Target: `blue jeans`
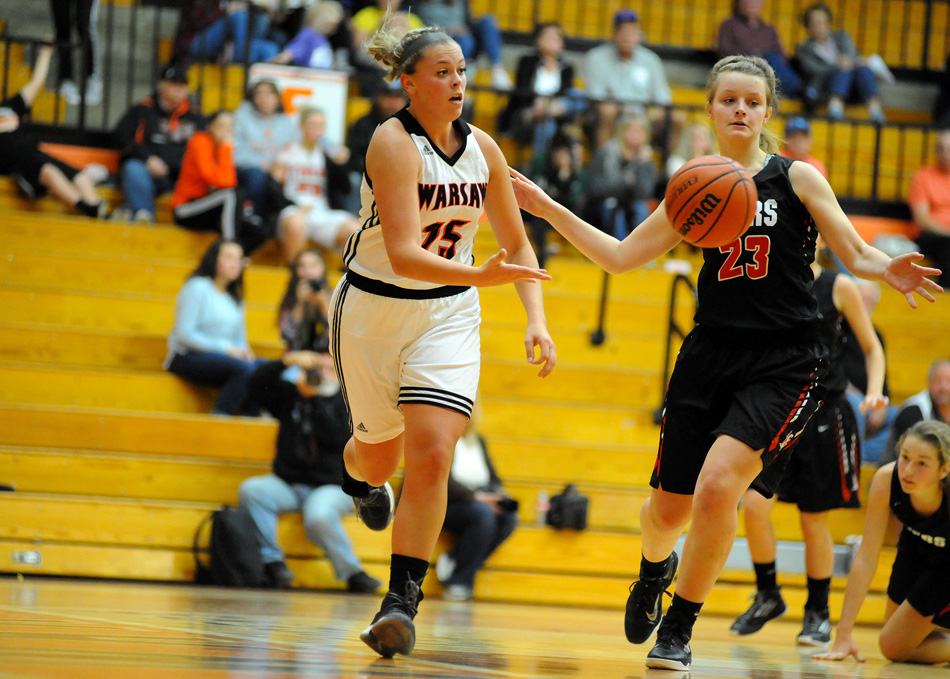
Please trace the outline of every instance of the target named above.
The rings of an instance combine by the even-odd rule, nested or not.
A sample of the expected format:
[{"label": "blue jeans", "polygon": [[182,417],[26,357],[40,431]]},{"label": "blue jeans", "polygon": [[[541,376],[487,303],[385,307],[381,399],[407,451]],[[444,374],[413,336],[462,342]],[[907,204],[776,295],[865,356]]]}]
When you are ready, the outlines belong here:
[{"label": "blue jeans", "polygon": [[864,104],[869,100],[878,96],[878,91],[873,73],[865,66],[860,66],[848,71],[836,70],[831,76],[827,85],[829,93],[846,100],[854,89],[860,101]]},{"label": "blue jeans", "polygon": [[238,187],[242,190],[243,198],[252,202],[254,207],[255,214],[260,215],[264,214],[266,189],[267,172],[257,167],[241,167],[236,170],[237,175]]},{"label": "blue jeans", "polygon": [[476,58],[482,51],[487,55],[493,65],[502,63],[502,40],[497,21],[493,15],[485,15],[469,23],[470,34],[454,36],[461,49],[466,60]]},{"label": "blue jeans", "polygon": [[353,545],[343,527],[342,518],[355,509],[352,498],[344,493],[340,486],[324,485],[316,488],[303,484],[289,484],[273,474],[245,479],[239,489],[239,504],[248,510],[257,526],[262,547],[261,552],[264,563],[284,561],[284,554],[277,542],[277,520],[280,515],[291,513],[301,513],[307,538],[321,549],[330,561],[337,579],[343,582],[363,569],[353,549]]},{"label": "blue jeans", "polygon": [[650,215],[649,203],[644,200],[633,201],[628,205],[621,207],[616,199],[608,198],[602,204],[602,220],[603,230],[619,240],[623,240],[641,223]]},{"label": "blue jeans", "polygon": [[772,67],[780,84],[781,93],[785,96],[792,97],[797,96],[801,91],[803,87],[803,83],[800,77],[792,68],[785,57],[781,54],[772,52],[761,55]]},{"label": "blue jeans", "polygon": [[456,568],[444,585],[462,585],[473,589],[476,574],[490,554],[512,534],[518,522],[517,514],[513,512],[503,512],[497,515],[490,506],[481,502],[448,502],[443,528],[459,537],[451,555],[456,564]]},{"label": "blue jeans", "polygon": [[211,413],[217,414],[257,416],[260,412],[259,407],[251,403],[245,403],[247,382],[252,371],[261,364],[266,363],[266,359],[256,359],[250,362],[221,353],[196,351],[192,351],[184,354],[176,354],[168,365],[168,371],[185,380],[201,386],[220,387],[220,392]]},{"label": "blue jeans", "polygon": [[867,415],[860,412],[858,408],[863,399],[863,395],[850,393],[846,397],[853,409],[856,417],[861,445],[861,458],[862,464],[876,464],[883,454],[894,422],[900,409],[891,405],[887,406],[887,416],[884,424],[877,433],[869,437],[865,436]]},{"label": "blue jeans", "polygon": [[[239,11],[220,18],[195,36],[191,46],[192,56],[196,61],[216,61],[229,38],[233,43],[233,59],[236,63],[244,61],[248,31],[248,11]],[[268,60],[279,52],[278,44],[264,39],[269,27],[269,18],[265,12],[255,12],[251,34],[251,42],[248,57],[249,64]]]},{"label": "blue jeans", "polygon": [[170,192],[174,187],[174,181],[168,177],[154,177],[148,171],[144,161],[136,159],[130,159],[123,164],[120,170],[120,186],[126,206],[134,213],[140,210],[146,210],[154,215],[155,211],[155,197]]}]

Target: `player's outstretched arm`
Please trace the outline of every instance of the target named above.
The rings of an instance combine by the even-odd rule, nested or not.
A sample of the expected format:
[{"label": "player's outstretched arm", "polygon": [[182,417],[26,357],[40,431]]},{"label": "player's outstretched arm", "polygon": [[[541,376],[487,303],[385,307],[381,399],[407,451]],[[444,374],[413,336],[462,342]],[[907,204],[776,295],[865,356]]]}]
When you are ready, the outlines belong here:
[{"label": "player's outstretched arm", "polygon": [[682,239],[671,227],[662,204],[621,242],[581,219],[546,195],[536,184],[515,170],[509,168],[516,197],[521,208],[547,221],[570,242],[587,257],[610,273],[623,273],[640,267],[671,250]]},{"label": "player's outstretched arm", "polygon": [[914,293],[931,302],[936,301],[932,294],[943,292],[942,286],[926,277],[940,275],[939,269],[919,266],[916,261],[924,257],[918,253],[912,253],[892,259],[886,254],[864,242],[843,211],[827,180],[813,167],[806,163],[798,162],[792,164],[789,174],[795,192],[814,219],[819,231],[824,239],[850,272],[862,278],[886,282],[895,289],[904,294],[912,308],[916,308]]}]

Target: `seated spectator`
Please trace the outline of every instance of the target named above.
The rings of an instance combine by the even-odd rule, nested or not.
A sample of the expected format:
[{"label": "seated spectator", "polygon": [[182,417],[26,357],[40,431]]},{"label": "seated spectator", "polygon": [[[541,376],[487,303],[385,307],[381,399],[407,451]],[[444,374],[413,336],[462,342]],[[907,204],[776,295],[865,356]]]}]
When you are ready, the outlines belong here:
[{"label": "seated spectator", "polygon": [[443,598],[458,601],[472,600],[476,575],[488,557],[512,534],[518,523],[517,503],[506,495],[501,481],[490,459],[484,438],[477,431],[477,412],[474,412],[456,446],[448,483],[448,499],[443,529],[455,535],[457,540],[453,549],[440,555],[436,564],[436,575],[444,589]]},{"label": "seated spectator", "polygon": [[175,59],[184,62],[193,60],[207,62],[225,61],[226,46],[231,45],[230,61],[256,63],[269,60],[280,51],[277,44],[265,38],[270,24],[270,18],[267,9],[254,7],[254,3],[246,0],[185,0],[181,8],[174,50]]},{"label": "seated spectator", "polygon": [[934,266],[943,272],[936,281],[945,288],[950,287],[950,130],[941,130],[936,133],[936,164],[922,167],[914,175],[908,197],[908,202],[913,219],[920,232],[915,240],[920,251],[932,260]]},{"label": "seated spectator", "polygon": [[588,169],[587,193],[588,209],[602,230],[622,240],[650,214],[649,199],[653,196],[658,176],[658,170],[650,143],[650,123],[644,115],[630,115],[620,120],[615,137],[603,145],[595,154]]},{"label": "seated spectator", "polygon": [[243,287],[244,254],[240,245],[234,241],[218,240],[210,246],[182,288],[177,299],[174,326],[168,340],[169,352],[164,365],[168,371],[185,380],[201,386],[220,387],[220,391],[211,414],[256,416],[259,412],[258,407],[245,399],[248,376],[261,361],[255,358],[247,340]]},{"label": "seated spectator", "polygon": [[828,101],[828,116],[835,120],[844,118],[844,103],[851,95],[867,105],[870,119],[881,124],[886,122],[873,73],[859,54],[852,38],[845,30],[831,30],[832,14],[830,8],[821,1],[808,7],[805,11],[803,21],[808,31],[808,38],[797,46],[796,51],[799,67],[807,82],[806,92],[817,93],[818,99]]},{"label": "seated spectator", "polygon": [[496,89],[507,90],[513,85],[502,61],[502,39],[496,18],[489,13],[476,18],[472,17],[469,0],[418,0],[418,6],[414,8],[425,25],[439,27],[460,45],[469,73],[469,82],[474,81],[475,61],[479,55],[484,54],[488,57],[492,69],[491,86]]},{"label": "seated spectator", "polygon": [[928,388],[904,401],[894,421],[883,453],[879,460],[881,466],[896,460],[899,452],[898,443],[910,427],[923,420],[936,420],[943,423],[950,423],[950,359],[942,358],[936,360],[931,364],[928,375]]},{"label": "seated spectator", "polygon": [[537,24],[534,31],[535,51],[521,57],[517,65],[515,87],[498,120],[498,128],[501,133],[512,136],[522,144],[531,143],[534,155],[545,155],[549,142],[559,126],[569,121],[575,114],[580,112],[583,102],[578,98],[570,96],[574,93],[574,69],[563,57],[564,40],[562,28],[555,22]]},{"label": "seated spectator", "polygon": [[279,153],[300,137],[300,130],[294,120],[284,112],[278,88],[273,81],[261,80],[250,86],[246,100],[240,104],[234,114],[233,155],[236,168],[238,185],[244,193],[244,197],[252,202],[255,214],[260,215],[265,221],[280,200],[271,195],[272,191],[270,171]]},{"label": "seated spectator", "polygon": [[322,0],[308,7],[305,17],[305,24],[281,52],[270,60],[275,63],[322,69],[330,69],[334,67],[334,51],[327,37],[335,32],[344,18],[344,11],[342,5],[334,0]]},{"label": "seated spectator", "polygon": [[300,123],[303,134],[301,142],[296,142],[279,155],[272,170],[273,176],[283,184],[286,197],[295,203],[281,211],[278,235],[285,261],[292,261],[308,239],[331,251],[340,251],[348,238],[358,227],[357,218],[350,213],[333,207],[345,204],[350,188],[345,164],[349,158],[349,151],[344,147],[334,147],[325,142],[324,135],[326,125],[325,114],[319,109],[305,108],[300,111]]},{"label": "seated spectator", "polygon": [[361,207],[360,189],[365,168],[365,155],[377,126],[407,105],[408,99],[398,79],[392,83],[376,89],[371,110],[352,124],[347,132],[345,145],[351,151],[347,167],[351,188],[346,208],[353,214],[359,214]]},{"label": "seated spectator", "polygon": [[[720,58],[733,55],[749,55],[762,57],[771,65],[780,84],[781,93],[787,97],[795,97],[804,92],[802,80],[789,63],[787,56],[775,27],[763,20],[761,16],[764,0],[734,0],[732,15],[720,23],[717,34],[717,53]],[[809,91],[803,94],[807,105],[817,100],[817,91]]]},{"label": "seated spectator", "polygon": [[672,177],[679,168],[690,160],[701,156],[717,154],[716,144],[712,129],[707,123],[696,123],[686,128],[680,138],[679,143],[667,160],[666,167],[666,178]]},{"label": "seated spectator", "polygon": [[361,96],[372,97],[379,88],[386,86],[384,76],[386,72],[375,60],[368,56],[362,46],[380,25],[386,12],[390,11],[394,14],[388,29],[400,32],[405,32],[426,26],[417,14],[401,10],[402,0],[375,0],[375,6],[367,6],[352,15],[351,23],[353,46],[353,62]]},{"label": "seated spectator", "polygon": [[828,179],[828,172],[824,164],[818,159],[811,155],[811,150],[813,143],[811,124],[804,117],[794,117],[787,120],[785,127],[785,144],[781,152],[782,156],[807,163],[815,167],[825,179]]},{"label": "seated spectator", "polygon": [[[552,199],[576,213],[581,213],[586,176],[581,156],[580,143],[565,133],[557,133],[551,141],[549,150],[545,154],[534,156],[528,174]],[[536,250],[540,268],[545,268],[549,256],[555,253],[555,248],[547,243],[547,236],[551,228],[547,221],[523,212],[525,221],[529,226],[533,243]]]},{"label": "seated spectator", "polygon": [[329,354],[295,350],[285,355],[282,360],[265,363],[252,373],[248,382],[249,395],[279,421],[276,450],[271,473],[246,479],[239,488],[239,505],[248,511],[256,525],[268,584],[277,589],[288,588],[296,577],[288,567],[277,537],[278,516],[290,513],[301,513],[306,537],[321,549],[331,564],[337,579],[345,583],[347,591],[355,593],[374,593],[382,583],[365,572],[342,523],[342,518],[354,510],[352,498],[341,489],[344,447],[350,436],[346,406]]},{"label": "seated spectator", "polygon": [[596,120],[592,138],[597,149],[612,136],[618,117],[623,113],[639,113],[646,112],[655,131],[657,141],[664,140],[669,132],[673,147],[678,141],[678,134],[685,122],[685,114],[681,111],[671,111],[672,129],[667,129],[667,108],[672,102],[672,94],[660,59],[655,53],[641,45],[641,32],[638,15],[634,10],[622,9],[615,13],[613,20],[614,33],[612,42],[591,49],[585,57],[586,94],[591,103]]},{"label": "seated spectator", "polygon": [[290,265],[291,276],[287,289],[279,307],[278,322],[281,337],[285,344],[285,351],[289,352],[311,348],[315,351],[327,352],[329,346],[310,337],[304,330],[314,329],[318,336],[325,337],[327,332],[329,311],[330,290],[326,277],[326,265],[319,251],[307,248],[301,251]]},{"label": "seated spectator", "polygon": [[192,108],[188,96],[188,73],[182,64],[171,64],[163,69],[155,93],[126,112],[119,121],[114,133],[121,156],[119,181],[125,204],[113,214],[115,218],[149,222],[155,221],[155,198],[172,190],[179,175],[187,143],[194,132],[204,128],[204,117]]},{"label": "seated spectator", "polygon": [[30,81],[16,94],[0,102],[0,174],[13,176],[21,190],[32,200],[48,192],[70,208],[81,214],[91,217],[103,216],[105,206],[95,189],[97,170],[107,174],[102,166],[91,166],[81,171],[41,151],[38,139],[21,125],[22,118],[30,113],[32,105],[47,76],[53,51],[53,47],[45,46],[40,48]]}]

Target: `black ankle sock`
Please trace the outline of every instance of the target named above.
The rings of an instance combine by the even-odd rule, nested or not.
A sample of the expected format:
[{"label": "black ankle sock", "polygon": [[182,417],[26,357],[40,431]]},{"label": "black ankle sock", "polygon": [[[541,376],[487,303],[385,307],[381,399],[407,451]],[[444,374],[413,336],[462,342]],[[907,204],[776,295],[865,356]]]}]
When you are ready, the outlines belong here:
[{"label": "black ankle sock", "polygon": [[87,216],[94,218],[98,216],[100,204],[90,204],[81,199],[75,203],[74,208],[79,212]]},{"label": "black ankle sock", "polygon": [[[405,595],[407,582],[411,579],[421,588],[429,566],[429,562],[418,558],[395,554],[391,554],[391,561],[389,591],[384,599],[381,609],[385,610],[389,604],[390,599],[393,605],[399,602],[389,594],[396,595],[401,601]],[[420,590],[418,600],[421,601],[423,597]]]},{"label": "black ankle sock", "polygon": [[368,483],[364,481],[358,481],[348,474],[344,464],[343,471],[343,476],[342,489],[349,496],[357,498],[365,498],[369,496],[370,491],[370,487]]},{"label": "black ankle sock", "polygon": [[674,593],[671,603],[664,620],[682,627],[691,634],[693,625],[697,618],[703,605],[703,602],[698,603],[692,602],[685,599]]},{"label": "black ankle sock", "polygon": [[753,563],[756,579],[757,590],[764,591],[773,590],[778,589],[776,575],[776,563],[773,561],[768,563]]},{"label": "black ankle sock", "polygon": [[645,557],[641,557],[640,571],[639,574],[641,578],[657,578],[663,576],[669,564],[671,556],[660,562],[654,562],[648,561]]},{"label": "black ankle sock", "polygon": [[808,597],[805,606],[806,609],[818,611],[824,611],[828,609],[828,602],[831,578],[815,579],[808,576],[807,583]]}]

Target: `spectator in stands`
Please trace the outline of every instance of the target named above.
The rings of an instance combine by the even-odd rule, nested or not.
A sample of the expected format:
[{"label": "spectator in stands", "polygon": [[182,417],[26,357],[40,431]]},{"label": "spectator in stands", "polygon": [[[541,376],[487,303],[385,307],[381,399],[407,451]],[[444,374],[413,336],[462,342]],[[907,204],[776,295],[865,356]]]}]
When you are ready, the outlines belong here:
[{"label": "spectator in stands", "polygon": [[277,541],[277,516],[300,512],[307,538],[321,549],[331,564],[337,579],[346,583],[347,592],[374,593],[382,583],[365,572],[342,523],[342,518],[355,510],[352,500],[341,488],[344,446],[349,438],[348,416],[345,402],[328,353],[305,350],[287,353],[281,360],[268,362],[256,369],[248,380],[248,393],[279,421],[276,450],[271,473],[246,479],[239,488],[239,505],[247,509],[257,526],[265,572],[269,585],[280,590],[289,587],[296,577],[286,564],[283,551]]},{"label": "spectator in stands", "polygon": [[828,179],[828,172],[824,164],[818,159],[811,155],[811,149],[813,144],[812,129],[810,123],[804,117],[794,117],[787,120],[785,127],[785,143],[781,152],[782,156],[805,162],[815,167],[825,179]]},{"label": "spectator in stands", "polygon": [[721,22],[717,34],[717,53],[720,58],[732,55],[751,55],[763,57],[772,67],[781,85],[781,92],[784,96],[793,97],[802,94],[807,106],[814,105],[818,98],[818,92],[814,90],[804,90],[802,80],[789,63],[785,50],[774,26],[764,21],[761,16],[764,0],[734,0],[732,15]]},{"label": "spectator in stands", "polygon": [[282,51],[269,61],[276,63],[323,69],[331,69],[334,65],[334,51],[327,37],[336,31],[345,16],[343,6],[334,0],[320,0],[306,9],[305,24],[301,29]]},{"label": "spectator in stands", "polygon": [[679,168],[690,160],[701,156],[716,154],[716,144],[711,127],[703,122],[691,124],[685,129],[676,148],[666,161],[666,178],[672,177]]},{"label": "spectator in stands", "polygon": [[444,587],[443,598],[458,601],[472,600],[476,574],[482,567],[486,559],[512,534],[518,523],[517,502],[508,496],[489,456],[485,440],[477,430],[479,415],[477,406],[456,445],[448,482],[448,501],[443,529],[457,537],[454,547],[440,556],[436,564],[436,576]]},{"label": "spectator in stands", "polygon": [[[582,212],[586,177],[579,141],[564,132],[557,132],[551,141],[550,148],[542,155],[535,155],[532,159],[532,168],[528,173],[540,187],[557,202],[578,214]],[[548,257],[555,253],[555,247],[548,244],[547,236],[552,227],[541,218],[523,212],[525,221],[529,225],[534,246],[536,250],[540,269],[545,267]]]},{"label": "spectator in stands", "polygon": [[511,89],[512,83],[502,61],[503,42],[495,15],[485,14],[477,18],[472,16],[469,0],[417,0],[418,6],[413,8],[426,25],[439,27],[460,45],[468,70],[469,82],[474,82],[475,62],[479,55],[484,54],[488,57],[492,68],[491,87],[500,90]]},{"label": "spectator in stands", "polygon": [[361,208],[360,189],[365,168],[365,155],[377,126],[407,105],[408,99],[398,79],[391,83],[387,83],[375,91],[371,110],[352,124],[347,132],[345,145],[351,151],[347,166],[351,188],[346,208],[353,214],[358,214]]},{"label": "spectator in stands", "polygon": [[[620,9],[613,17],[613,42],[590,49],[585,58],[586,95],[592,101],[592,111],[595,115],[593,140],[597,149],[613,135],[618,117],[623,113],[639,113],[646,112],[659,140],[665,139],[667,108],[672,102],[672,96],[661,61],[654,52],[641,45],[641,32],[638,13],[629,9]],[[672,111],[672,145],[677,144],[679,131],[685,122],[685,117],[681,111]]]},{"label": "spectator in stands", "polygon": [[546,155],[547,146],[558,127],[570,121],[581,109],[583,102],[574,95],[574,67],[563,58],[564,39],[562,27],[554,21],[536,25],[533,36],[536,50],[521,57],[518,62],[514,89],[498,120],[498,128],[501,133],[512,136],[522,144],[532,143],[533,156]]},{"label": "spectator in stands", "polygon": [[620,119],[614,139],[605,143],[595,154],[588,169],[587,194],[588,208],[602,230],[620,239],[624,238],[650,214],[649,200],[653,195],[658,177],[658,170],[650,143],[650,127],[648,119],[642,114],[633,114]]},{"label": "spectator in stands", "polygon": [[290,265],[291,277],[279,308],[278,323],[281,337],[285,344],[285,351],[289,352],[309,348],[322,353],[328,352],[328,347],[322,341],[318,342],[304,333],[304,329],[314,329],[318,337],[325,337],[327,332],[330,291],[326,276],[326,267],[323,257],[317,249],[308,248],[301,251]]},{"label": "spectator in stands", "polygon": [[34,102],[46,79],[53,53],[53,47],[45,46],[40,48],[30,81],[15,95],[0,102],[0,175],[13,175],[21,190],[32,200],[48,192],[69,207],[82,214],[92,217],[103,216],[104,205],[95,189],[98,169],[107,174],[102,166],[90,166],[81,171],[41,151],[38,139],[21,125],[22,117],[28,115]]},{"label": "spectator in stands", "polygon": [[293,119],[284,112],[279,89],[273,81],[261,80],[250,86],[246,100],[240,104],[234,114],[233,151],[238,183],[246,199],[253,203],[255,213],[265,219],[274,208],[274,197],[269,194],[269,185],[273,180],[269,173],[279,153],[300,137],[300,131]]},{"label": "spectator in stands", "polygon": [[950,130],[940,130],[936,136],[936,164],[921,167],[914,176],[908,197],[908,201],[914,222],[921,231],[915,240],[920,251],[931,259],[935,267],[943,271],[937,282],[946,288],[950,285]]},{"label": "spectator in stands", "polygon": [[197,130],[188,141],[182,163],[182,168],[171,201],[175,223],[191,230],[217,230],[227,240],[236,240],[238,215],[237,178],[232,149],[233,116],[225,111],[217,111],[207,119],[207,131]]},{"label": "spectator in stands", "polygon": [[928,388],[904,401],[894,421],[884,452],[879,461],[881,466],[897,459],[898,451],[897,445],[904,433],[917,422],[924,420],[935,420],[945,423],[950,423],[950,359],[942,358],[936,360],[931,364],[928,375]]},{"label": "spectator in stands", "polygon": [[809,6],[804,12],[803,21],[809,37],[797,46],[796,51],[799,67],[807,82],[806,92],[817,92],[820,99],[828,101],[827,115],[835,120],[843,119],[845,100],[854,95],[867,106],[870,119],[880,124],[887,122],[883,111],[874,74],[860,55],[851,36],[844,30],[831,30],[832,16],[830,8],[822,1]]},{"label": "spectator in stands", "polygon": [[221,239],[212,244],[205,253],[195,271],[191,274],[178,295],[174,326],[168,340],[169,351],[164,366],[170,372],[185,380],[201,386],[220,387],[220,392],[212,410],[212,414],[231,415],[240,414],[253,416],[259,414],[259,407],[245,399],[248,376],[261,361],[255,358],[247,340],[243,285],[244,253],[239,243]]},{"label": "spectator in stands", "polygon": [[380,25],[386,12],[391,11],[393,15],[392,25],[397,32],[404,32],[424,27],[424,23],[416,13],[410,13],[400,9],[404,0],[375,0],[375,6],[368,6],[356,12],[351,20],[353,47],[353,65],[355,69],[361,96],[372,97],[379,88],[387,86],[384,80],[385,70],[365,52],[362,46]]},{"label": "spectator in stands", "polygon": [[147,222],[155,222],[155,198],[172,190],[179,175],[187,143],[194,132],[204,127],[204,117],[192,108],[188,96],[187,68],[180,64],[170,64],[162,70],[155,93],[127,111],[119,121],[115,131],[116,144],[122,153],[119,177],[124,203],[114,214],[116,218]]},{"label": "spectator in stands", "polygon": [[354,215],[336,207],[344,205],[350,187],[345,165],[349,158],[349,150],[344,146],[334,146],[324,139],[326,123],[324,111],[312,108],[305,108],[300,111],[300,123],[303,134],[301,142],[296,142],[279,155],[272,170],[274,177],[283,184],[285,194],[294,204],[284,209],[280,215],[279,238],[285,261],[291,262],[309,239],[330,250],[340,251],[349,236],[358,229],[358,221]]},{"label": "spectator in stands", "polygon": [[255,63],[269,60],[280,51],[277,44],[265,38],[269,28],[270,18],[267,10],[245,0],[185,0],[181,8],[175,44],[175,60],[186,62],[193,60],[208,62],[226,61],[226,46],[231,45],[230,61]]},{"label": "spectator in stands", "polygon": [[[97,28],[100,0],[51,0],[51,8],[56,37],[58,58],[57,87],[59,94],[65,98],[68,104],[77,105],[81,102],[80,85],[84,85],[85,104],[98,105],[102,102],[103,87],[101,61]],[[72,41],[73,28],[76,32],[82,49],[82,71],[77,71],[74,67]],[[82,73],[81,77],[77,78],[77,73]]]}]

